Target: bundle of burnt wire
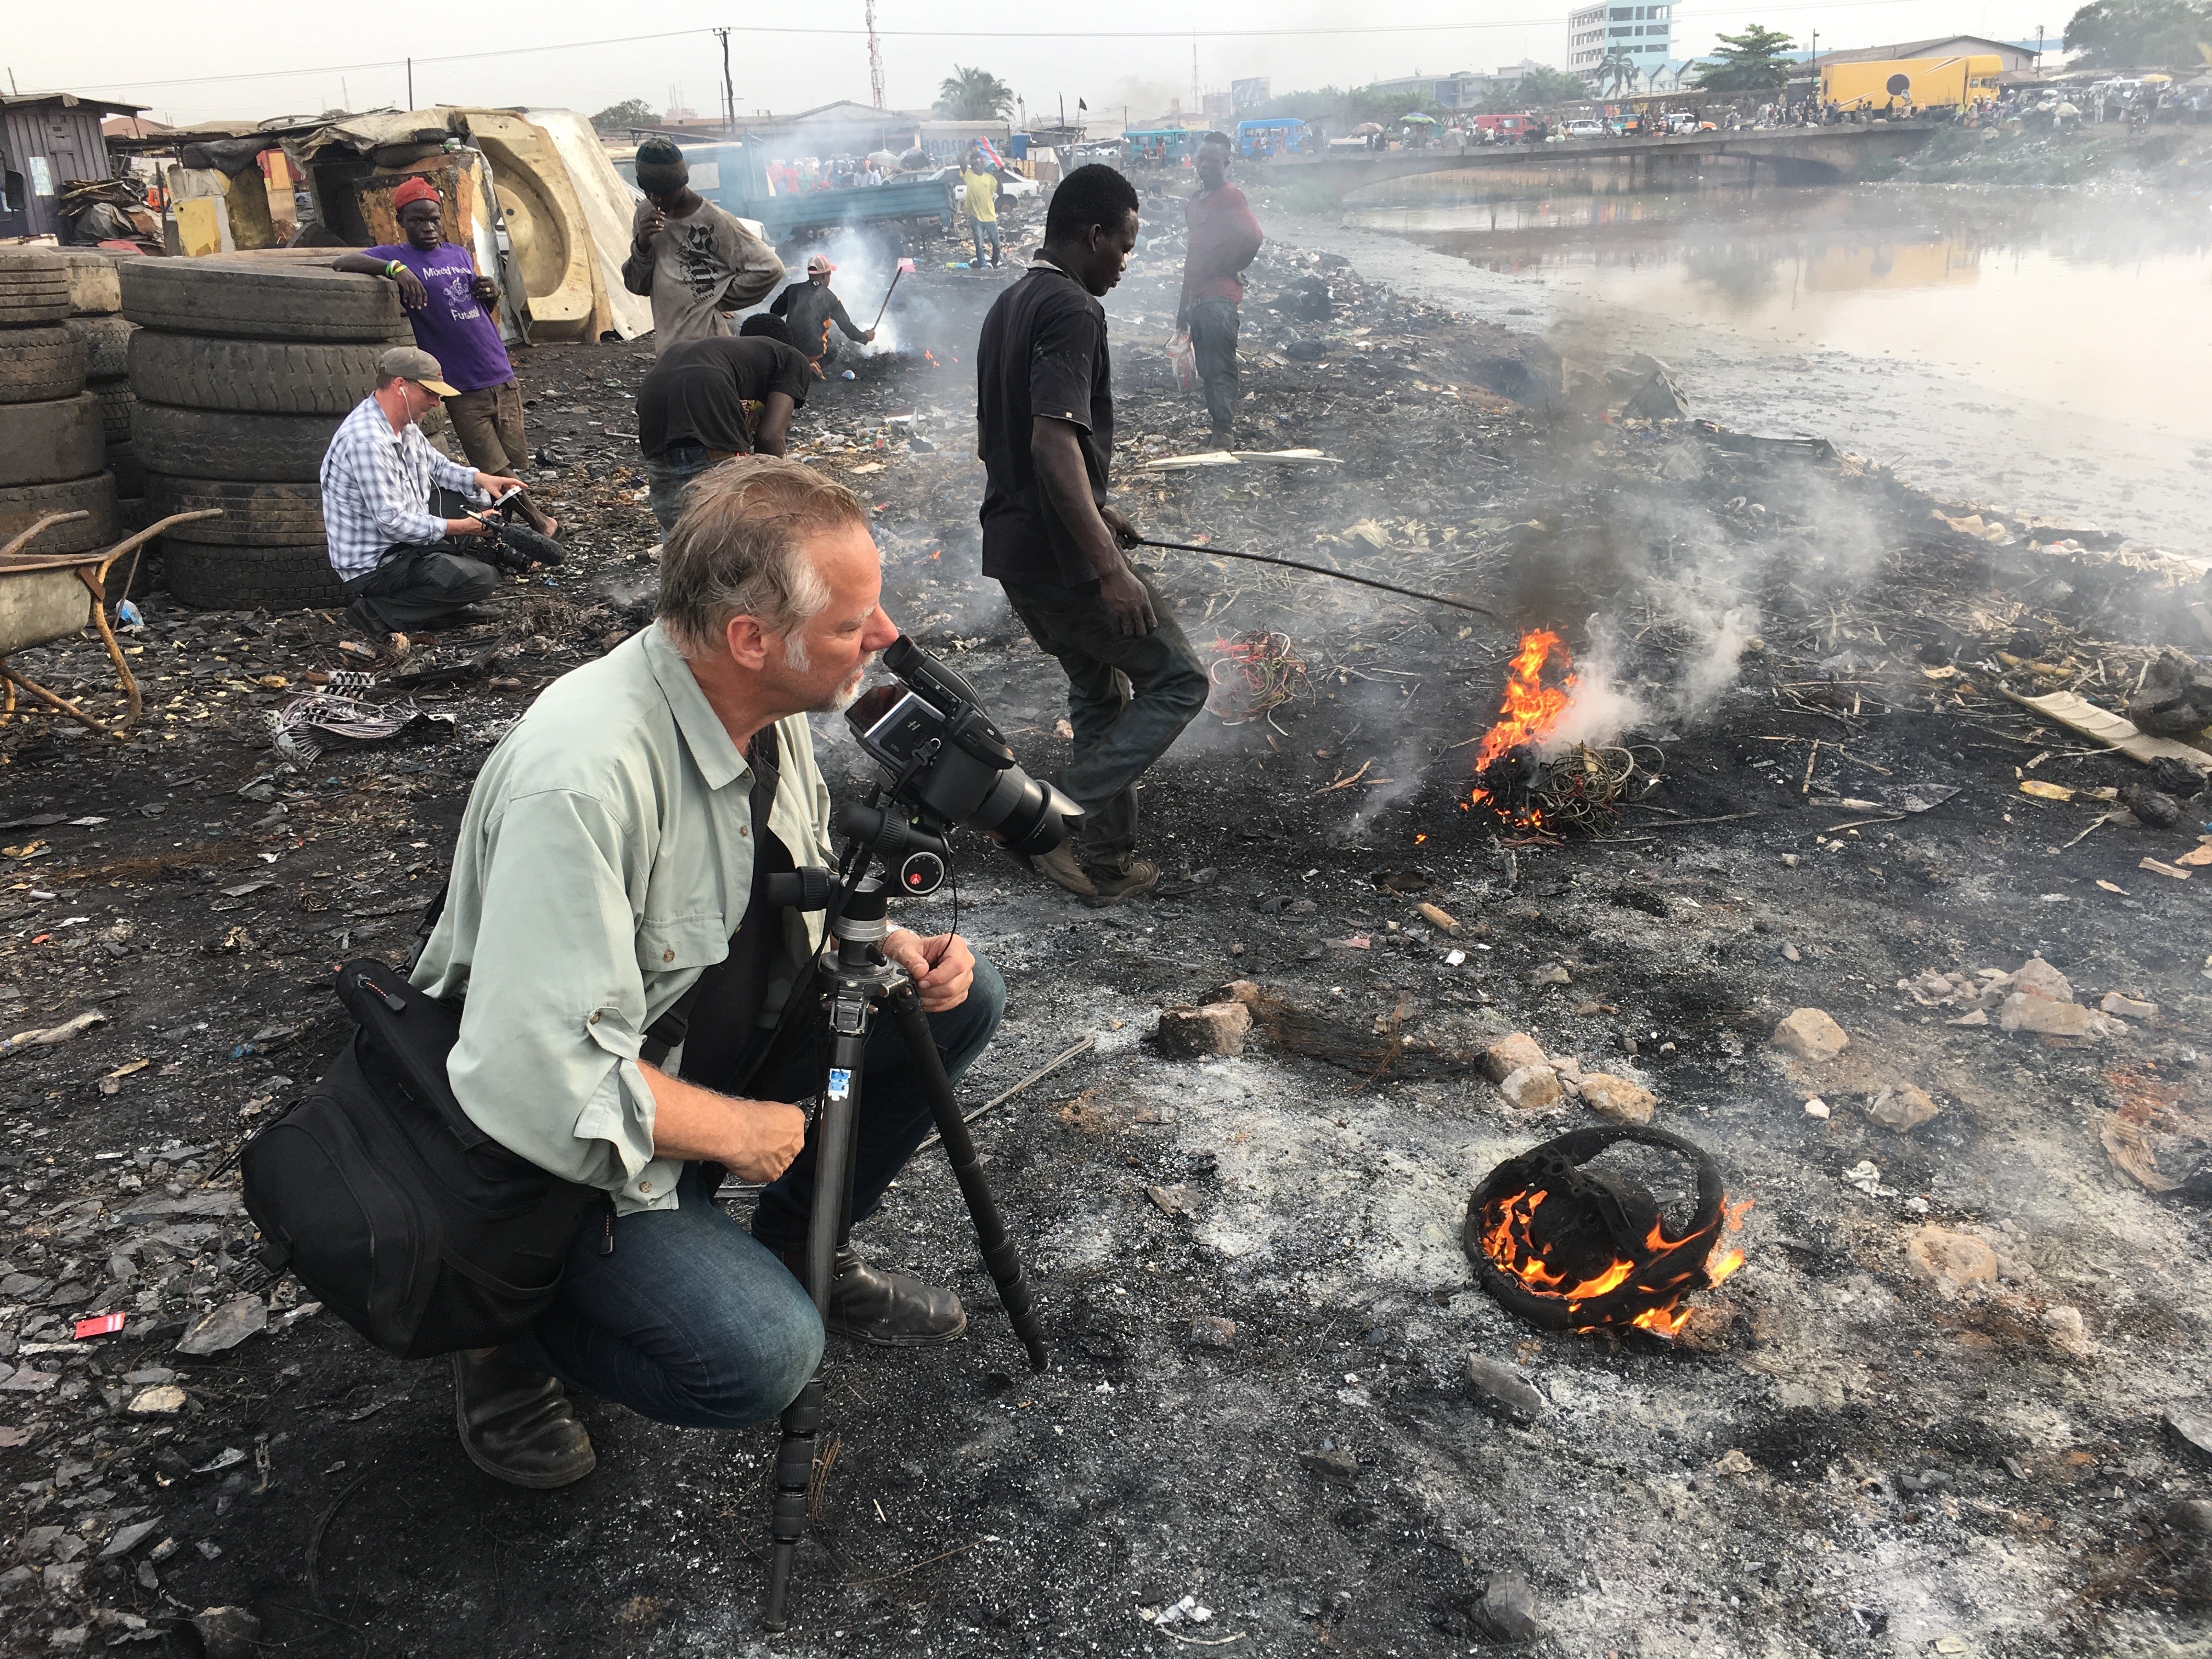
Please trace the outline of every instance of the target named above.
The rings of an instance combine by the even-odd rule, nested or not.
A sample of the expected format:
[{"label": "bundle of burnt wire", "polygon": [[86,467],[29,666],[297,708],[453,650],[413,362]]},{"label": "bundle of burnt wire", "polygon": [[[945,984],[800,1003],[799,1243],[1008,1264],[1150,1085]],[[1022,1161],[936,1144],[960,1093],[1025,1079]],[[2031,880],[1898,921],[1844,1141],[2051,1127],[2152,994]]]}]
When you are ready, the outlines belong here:
[{"label": "bundle of burnt wire", "polygon": [[1272,712],[1310,691],[1308,665],[1297,653],[1286,634],[1257,629],[1213,642],[1218,654],[1208,670],[1212,686],[1206,708],[1226,725],[1234,726],[1270,717]]},{"label": "bundle of burnt wire", "polygon": [[[1623,806],[1657,786],[1665,753],[1654,745],[1591,745],[1576,743],[1546,764],[1542,776],[1530,791],[1531,799],[1540,807],[1548,827],[1593,834],[1610,825]],[[1653,757],[1648,765],[1638,758],[1644,754]]]}]

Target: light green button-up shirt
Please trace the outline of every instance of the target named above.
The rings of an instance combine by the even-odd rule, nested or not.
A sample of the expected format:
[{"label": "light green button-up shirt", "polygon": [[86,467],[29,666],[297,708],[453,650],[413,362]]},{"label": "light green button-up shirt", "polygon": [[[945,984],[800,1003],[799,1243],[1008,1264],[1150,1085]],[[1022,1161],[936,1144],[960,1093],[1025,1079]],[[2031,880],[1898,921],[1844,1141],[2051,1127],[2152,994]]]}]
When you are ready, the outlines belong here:
[{"label": "light green button-up shirt", "polygon": [[[459,833],[446,907],[411,980],[430,996],[466,998],[447,1074],[468,1116],[502,1146],[550,1172],[612,1192],[617,1213],[674,1207],[680,1162],[653,1156],[654,1101],[637,1061],[644,1034],[726,950],[748,905],[753,877],[752,774],[677,649],[656,624],[548,688],[494,750],[476,781]],[[779,721],[780,763],[769,827],[800,866],[830,863],[830,801],[803,715]],[[821,940],[819,913],[788,913],[768,1004],[779,1008],[797,973],[809,971]]]}]

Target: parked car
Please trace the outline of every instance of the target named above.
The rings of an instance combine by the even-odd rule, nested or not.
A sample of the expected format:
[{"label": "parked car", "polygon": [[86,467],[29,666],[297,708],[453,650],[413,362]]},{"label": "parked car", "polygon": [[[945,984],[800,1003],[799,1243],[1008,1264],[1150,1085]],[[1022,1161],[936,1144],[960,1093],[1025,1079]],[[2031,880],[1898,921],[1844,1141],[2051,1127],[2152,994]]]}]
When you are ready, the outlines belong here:
[{"label": "parked car", "polygon": [[1568,120],[1564,131],[1569,138],[1600,138],[1607,136],[1604,123],[1598,119],[1584,118]]}]

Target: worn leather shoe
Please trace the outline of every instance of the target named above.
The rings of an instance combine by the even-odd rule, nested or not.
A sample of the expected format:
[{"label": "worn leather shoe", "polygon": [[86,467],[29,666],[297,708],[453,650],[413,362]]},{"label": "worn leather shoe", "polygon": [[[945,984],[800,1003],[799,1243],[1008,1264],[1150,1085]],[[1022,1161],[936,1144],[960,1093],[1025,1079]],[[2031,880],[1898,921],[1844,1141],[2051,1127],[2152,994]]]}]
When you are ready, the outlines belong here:
[{"label": "worn leather shoe", "polygon": [[[916,1347],[945,1344],[964,1335],[967,1323],[964,1310],[954,1291],[930,1286],[912,1276],[874,1268],[848,1245],[841,1247],[835,1256],[829,1310],[823,1323],[830,1333],[879,1346]],[[788,1268],[804,1283],[805,1276],[805,1250],[778,1253]]]},{"label": "worn leather shoe", "polygon": [[1157,886],[1161,879],[1160,868],[1147,860],[1133,860],[1124,870],[1117,871],[1093,866],[1085,871],[1094,892],[1087,902],[1094,908],[1109,906]]},{"label": "worn leather shoe", "polygon": [[1070,892],[1086,898],[1095,897],[1098,890],[1094,880],[1079,864],[1072,848],[1064,842],[1048,853],[1031,857],[1028,861],[1030,868]]},{"label": "worn leather shoe", "polygon": [[456,1418],[461,1442],[470,1460],[487,1474],[520,1486],[542,1490],[563,1486],[581,1479],[595,1467],[596,1455],[559,1382],[509,1358],[502,1349],[456,1352],[453,1355]]}]

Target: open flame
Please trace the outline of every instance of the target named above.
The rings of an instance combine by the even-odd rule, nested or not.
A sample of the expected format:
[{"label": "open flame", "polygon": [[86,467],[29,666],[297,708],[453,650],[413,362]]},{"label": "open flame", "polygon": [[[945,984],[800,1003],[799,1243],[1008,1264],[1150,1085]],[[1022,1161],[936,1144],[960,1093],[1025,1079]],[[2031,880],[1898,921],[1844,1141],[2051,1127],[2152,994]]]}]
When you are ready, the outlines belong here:
[{"label": "open flame", "polygon": [[[1493,768],[1522,774],[1540,754],[1571,707],[1577,679],[1572,671],[1570,655],[1559,635],[1547,629],[1526,632],[1510,664],[1498,721],[1485,732],[1474,761],[1476,782],[1467,805],[1486,805],[1516,826],[1540,830],[1546,823],[1542,809],[1527,799],[1504,799],[1503,780],[1493,775]],[[1553,672],[1553,684],[1544,684],[1547,669]]]},{"label": "open flame", "polygon": [[[1594,1271],[1583,1265],[1572,1279],[1549,1260],[1552,1246],[1534,1224],[1550,1193],[1540,1188],[1520,1190],[1492,1201],[1486,1207],[1480,1243],[1487,1259],[1532,1295],[1564,1301],[1571,1316],[1585,1304],[1620,1289],[1645,1269],[1692,1241],[1693,1232],[1669,1237],[1663,1217],[1653,1224],[1644,1240],[1640,1260],[1620,1256]],[[1726,1235],[1739,1231],[1753,1200],[1747,1200],[1721,1206],[1722,1224],[1703,1261],[1676,1261],[1637,1286],[1649,1304],[1626,1322],[1664,1338],[1673,1339],[1690,1317],[1686,1298],[1693,1291],[1719,1284],[1745,1265],[1742,1249],[1722,1243]],[[1572,1327],[1579,1331],[1600,1328],[1589,1324]]]}]

